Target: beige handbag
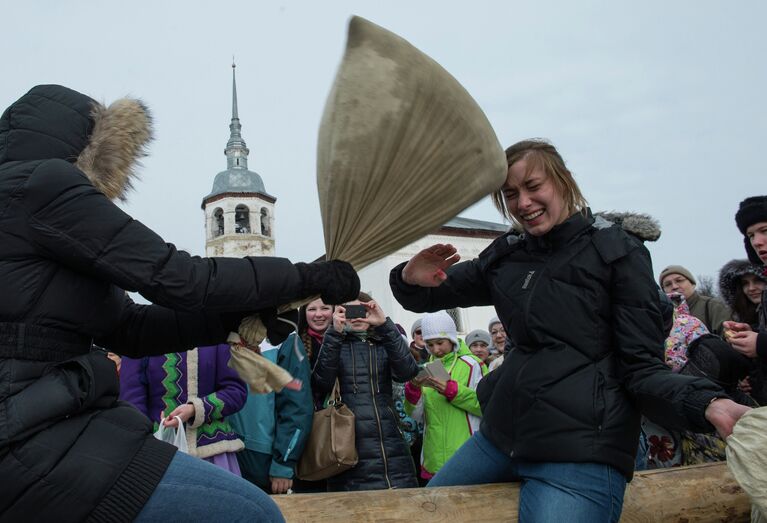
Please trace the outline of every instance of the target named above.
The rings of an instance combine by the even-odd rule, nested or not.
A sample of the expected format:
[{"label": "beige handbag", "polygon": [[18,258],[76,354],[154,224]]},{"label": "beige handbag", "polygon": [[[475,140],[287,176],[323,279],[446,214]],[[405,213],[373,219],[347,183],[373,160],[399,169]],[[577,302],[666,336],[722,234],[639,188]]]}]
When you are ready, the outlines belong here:
[{"label": "beige handbag", "polygon": [[355,442],[355,415],[341,400],[338,380],[336,380],[329,403],[325,408],[315,412],[313,417],[312,430],[305,448],[297,467],[297,477],[303,480],[314,481],[326,479],[341,473],[355,466],[359,460]]}]

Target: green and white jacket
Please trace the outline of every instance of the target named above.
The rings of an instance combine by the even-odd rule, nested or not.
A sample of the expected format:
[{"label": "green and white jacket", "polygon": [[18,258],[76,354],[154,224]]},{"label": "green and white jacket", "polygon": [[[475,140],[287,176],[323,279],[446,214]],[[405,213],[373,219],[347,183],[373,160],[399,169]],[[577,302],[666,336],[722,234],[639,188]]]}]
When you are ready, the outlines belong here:
[{"label": "green and white jacket", "polygon": [[[421,459],[421,476],[426,479],[431,478],[475,431],[479,430],[481,412],[476,392],[477,384],[488,371],[486,366],[472,354],[463,341],[459,339],[459,346],[456,350],[442,357],[443,364],[455,385],[449,383],[444,395],[430,387],[417,388],[408,383],[406,387],[405,411],[415,418],[423,417],[424,435]],[[431,355],[430,361],[436,359]]]}]

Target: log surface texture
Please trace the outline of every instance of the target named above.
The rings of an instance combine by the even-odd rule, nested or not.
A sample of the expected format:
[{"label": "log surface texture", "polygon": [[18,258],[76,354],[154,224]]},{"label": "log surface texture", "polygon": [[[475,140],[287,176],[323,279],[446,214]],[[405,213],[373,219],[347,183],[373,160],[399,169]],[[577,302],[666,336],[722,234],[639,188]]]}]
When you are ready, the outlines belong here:
[{"label": "log surface texture", "polygon": [[[519,491],[519,483],[432,488],[313,494],[297,494],[273,496],[288,523],[313,522],[353,523],[366,522],[396,522],[407,521],[413,523],[439,521],[443,523],[476,522],[516,522]],[[750,522],[750,503],[746,494],[738,485],[723,462],[686,467],[638,472],[627,488],[621,521],[631,523],[679,522],[690,523],[713,522]]]}]

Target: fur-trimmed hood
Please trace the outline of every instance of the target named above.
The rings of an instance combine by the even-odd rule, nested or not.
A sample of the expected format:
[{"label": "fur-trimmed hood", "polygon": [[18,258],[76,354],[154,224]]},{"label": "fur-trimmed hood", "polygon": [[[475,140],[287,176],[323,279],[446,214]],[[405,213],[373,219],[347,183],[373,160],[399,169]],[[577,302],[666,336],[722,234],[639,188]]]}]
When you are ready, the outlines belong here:
[{"label": "fur-trimmed hood", "polygon": [[657,241],[661,235],[661,229],[658,221],[646,214],[627,212],[612,212],[599,212],[594,214],[594,218],[601,218],[617,225],[624,229],[628,233],[633,235],[643,241]]},{"label": "fur-trimmed hood", "polygon": [[33,88],[7,109],[0,118],[0,164],[11,161],[27,161],[53,159],[61,159],[71,162],[84,172],[98,190],[111,199],[125,199],[141,157],[145,156],[146,148],[152,137],[152,119],[147,109],[141,101],[128,98],[119,99],[108,107],[80,93],[59,85],[41,85]]},{"label": "fur-trimmed hood", "polygon": [[719,292],[722,299],[731,309],[735,309],[735,302],[740,282],[740,278],[747,274],[753,274],[767,283],[767,276],[765,276],[763,267],[752,263],[748,260],[744,259],[736,259],[728,262],[721,268],[719,276]]}]

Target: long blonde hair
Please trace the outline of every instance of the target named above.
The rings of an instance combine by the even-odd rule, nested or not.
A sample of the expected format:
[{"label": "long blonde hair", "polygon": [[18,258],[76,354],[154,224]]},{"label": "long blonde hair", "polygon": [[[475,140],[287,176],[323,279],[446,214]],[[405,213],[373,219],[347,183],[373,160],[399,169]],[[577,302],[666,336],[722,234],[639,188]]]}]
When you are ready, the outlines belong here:
[{"label": "long blonde hair", "polygon": [[[525,158],[528,163],[527,167],[528,173],[535,169],[540,169],[550,177],[557,190],[564,200],[568,213],[581,212],[585,214],[588,205],[572,175],[561,156],[552,144],[542,139],[529,139],[518,142],[506,149],[507,166],[510,167],[515,163]],[[521,230],[521,225],[514,217],[507,207],[502,188],[492,194],[493,204],[500,213],[511,222],[515,229]]]}]

